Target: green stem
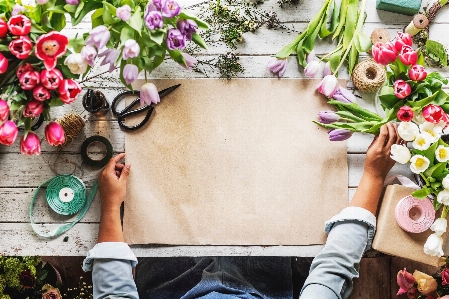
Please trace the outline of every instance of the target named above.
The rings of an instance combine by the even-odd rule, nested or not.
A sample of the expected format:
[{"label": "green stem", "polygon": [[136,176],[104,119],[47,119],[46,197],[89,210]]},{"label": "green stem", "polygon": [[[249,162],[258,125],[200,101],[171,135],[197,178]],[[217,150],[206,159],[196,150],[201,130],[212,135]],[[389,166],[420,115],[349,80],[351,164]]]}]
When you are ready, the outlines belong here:
[{"label": "green stem", "polygon": [[446,218],[447,214],[449,210],[449,206],[446,206],[446,204],[443,208],[443,209],[442,213],[441,218]]},{"label": "green stem", "polygon": [[341,59],[339,64],[336,69],[334,73],[337,74],[339,69],[342,65],[350,51],[353,43],[353,41],[352,39],[342,58]]},{"label": "green stem", "polygon": [[427,187],[429,184],[429,182],[428,181],[422,172],[420,174],[421,178],[425,181]]},{"label": "green stem", "polygon": [[326,57],[330,56],[341,49],[342,47],[342,45],[338,45],[340,46],[337,46],[337,48],[331,52],[323,56],[320,60],[320,61],[324,61],[322,60],[326,59]]}]

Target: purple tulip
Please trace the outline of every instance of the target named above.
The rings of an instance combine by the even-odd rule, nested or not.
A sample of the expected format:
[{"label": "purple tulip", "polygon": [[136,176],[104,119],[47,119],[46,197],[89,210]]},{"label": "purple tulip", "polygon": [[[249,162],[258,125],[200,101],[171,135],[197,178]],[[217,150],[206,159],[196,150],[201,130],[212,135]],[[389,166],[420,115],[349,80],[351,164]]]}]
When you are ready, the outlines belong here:
[{"label": "purple tulip", "polygon": [[319,122],[324,124],[328,124],[336,122],[340,119],[340,116],[338,115],[333,111],[329,110],[324,110],[326,111],[320,111],[318,114],[319,118],[320,118]]},{"label": "purple tulip", "polygon": [[321,68],[320,62],[316,60],[312,60],[311,62],[307,64],[306,68],[304,69],[304,73],[306,77],[310,78],[314,78],[319,72]]},{"label": "purple tulip", "polygon": [[117,8],[116,11],[116,16],[123,21],[125,21],[125,22],[131,18],[131,7],[128,5],[124,5],[122,6]]},{"label": "purple tulip", "polygon": [[330,62],[327,62],[324,67],[323,70],[323,77],[328,76],[326,75],[331,75],[333,74],[330,66]]},{"label": "purple tulip", "polygon": [[12,16],[15,16],[25,11],[25,8],[22,6],[18,4],[15,4],[12,11]]},{"label": "purple tulip", "polygon": [[144,17],[144,20],[146,25],[148,29],[153,30],[160,28],[163,28],[164,23],[163,22],[163,18],[161,13],[157,11],[147,11]]},{"label": "purple tulip", "polygon": [[328,131],[330,141],[342,141],[348,139],[352,136],[352,131],[345,129],[334,129]]},{"label": "purple tulip", "polygon": [[307,64],[308,64],[313,61],[316,60],[317,60],[315,53],[315,50],[313,50],[307,55],[306,60]]},{"label": "purple tulip", "polygon": [[177,23],[177,27],[182,34],[185,35],[187,40],[192,40],[192,34],[196,33],[196,31],[198,28],[198,27],[197,23],[193,20],[187,19],[188,20],[178,19]]},{"label": "purple tulip", "polygon": [[[164,6],[165,6],[166,0],[153,0],[152,2],[152,6],[154,6],[157,10],[161,11]],[[151,1],[150,1],[148,5],[150,5]]]},{"label": "purple tulip", "polygon": [[101,25],[96,27],[90,31],[88,39],[86,41],[86,45],[95,45],[99,51],[100,50],[103,49],[106,45],[110,38],[110,33],[107,27],[103,25]]},{"label": "purple tulip", "polygon": [[287,65],[287,59],[274,59],[270,61],[267,66],[270,70],[271,72],[275,74],[277,73],[279,77],[282,77],[284,75]]},{"label": "purple tulip", "polygon": [[138,76],[138,68],[136,65],[132,64],[127,64],[123,69],[123,78],[124,78],[126,83],[129,84],[130,84],[136,80]]},{"label": "purple tulip", "polygon": [[168,30],[166,42],[167,46],[170,50],[181,49],[185,48],[185,36],[177,29],[172,28]]},{"label": "purple tulip", "polygon": [[165,0],[165,5],[162,6],[162,15],[167,18],[171,18],[176,16],[180,14],[181,8],[177,2],[173,0],[167,0],[166,2]]},{"label": "purple tulip", "polygon": [[347,89],[343,87],[339,86],[338,89],[333,96],[334,99],[341,102],[346,103],[352,103],[356,102],[356,99],[353,93]]},{"label": "purple tulip", "polygon": [[104,58],[100,65],[102,66],[108,63],[110,64],[109,71],[110,72],[111,72],[115,69],[116,69],[115,63],[120,54],[120,50],[114,49],[108,49],[102,52],[103,53],[98,54],[98,57],[104,57]]},{"label": "purple tulip", "polygon": [[89,65],[92,67],[94,66],[94,62],[96,55],[97,57],[97,52],[95,48],[94,47],[90,45],[85,45],[81,50],[81,56],[87,61],[88,65]]},{"label": "purple tulip", "polygon": [[141,103],[142,107],[145,102],[147,105],[151,105],[152,103],[156,104],[160,102],[160,97],[158,91],[156,87],[153,83],[146,83],[141,87],[140,92],[140,105]]},{"label": "purple tulip", "polygon": [[123,59],[126,60],[129,58],[134,58],[138,56],[140,52],[140,47],[138,43],[134,40],[133,39],[129,39],[124,43],[123,54]]},{"label": "purple tulip", "polygon": [[179,64],[183,67],[188,70],[197,63],[197,59],[186,53],[181,53],[187,65]]},{"label": "purple tulip", "polygon": [[73,5],[78,5],[79,4],[79,0],[66,0],[66,4]]}]

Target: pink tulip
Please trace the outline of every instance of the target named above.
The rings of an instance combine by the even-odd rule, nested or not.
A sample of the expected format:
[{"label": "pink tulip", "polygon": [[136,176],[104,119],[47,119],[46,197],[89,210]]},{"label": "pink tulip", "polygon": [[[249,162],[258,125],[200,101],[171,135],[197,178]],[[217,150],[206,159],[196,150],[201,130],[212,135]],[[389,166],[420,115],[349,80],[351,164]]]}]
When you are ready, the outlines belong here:
[{"label": "pink tulip", "polygon": [[21,36],[25,36],[29,34],[30,33],[32,24],[30,19],[27,17],[23,15],[15,15],[17,16],[13,16],[8,20],[7,25],[9,30],[12,35]]},{"label": "pink tulip", "polygon": [[319,92],[325,95],[330,98],[337,92],[339,88],[337,78],[333,75],[329,75],[325,77],[324,77],[317,87],[318,92]]},{"label": "pink tulip", "polygon": [[17,77],[20,79],[21,76],[24,72],[29,71],[34,71],[34,69],[32,65],[28,63],[24,63],[17,68],[16,73]]},{"label": "pink tulip", "polygon": [[140,102],[142,106],[145,102],[147,105],[151,105],[152,103],[156,104],[160,102],[160,97],[156,87],[153,83],[146,83],[141,87],[140,94]]},{"label": "pink tulip", "polygon": [[197,59],[194,57],[186,53],[183,52],[181,53],[186,63],[186,65],[180,64],[182,67],[188,70],[192,67],[197,63]]},{"label": "pink tulip", "polygon": [[8,146],[12,145],[15,141],[17,137],[18,133],[18,129],[16,125],[13,121],[7,121],[1,126],[0,127],[0,144],[6,145]]},{"label": "pink tulip", "polygon": [[75,101],[77,97],[82,90],[79,84],[75,81],[71,79],[64,79],[60,84],[58,88],[58,90],[60,98],[64,103],[69,104]]},{"label": "pink tulip", "polygon": [[431,123],[437,124],[441,121],[445,121],[447,118],[447,116],[443,109],[439,106],[431,104],[429,104],[422,110],[422,114],[425,120]]},{"label": "pink tulip", "polygon": [[0,18],[0,38],[5,38],[7,35],[8,31],[8,27],[6,21],[2,18]]},{"label": "pink tulip", "polygon": [[45,128],[45,136],[47,141],[49,145],[56,146],[57,146],[61,145],[65,143],[65,136],[64,131],[62,127],[59,123],[55,122],[50,122]]},{"label": "pink tulip", "polygon": [[405,268],[404,269],[404,270],[399,271],[397,275],[397,282],[400,288],[397,294],[398,295],[402,294],[407,293],[410,288],[412,288],[416,280],[411,273],[407,272]]},{"label": "pink tulip", "polygon": [[401,32],[398,32],[394,43],[397,52],[399,52],[401,51],[403,46],[412,46],[413,42],[412,36],[410,34]]},{"label": "pink tulip", "polygon": [[412,120],[414,115],[414,113],[410,106],[404,106],[400,108],[397,114],[398,119],[403,122],[408,122]]},{"label": "pink tulip", "polygon": [[304,73],[306,77],[310,78],[314,78],[319,72],[321,68],[320,63],[318,60],[314,60],[307,64],[307,65],[304,70]]},{"label": "pink tulip", "polygon": [[2,74],[6,72],[7,71],[9,62],[8,61],[4,55],[0,53],[0,74]]},{"label": "pink tulip", "polygon": [[410,69],[408,73],[411,80],[417,81],[421,81],[425,79],[427,77],[427,73],[422,65],[413,65]]},{"label": "pink tulip", "polygon": [[10,110],[9,106],[6,101],[0,99],[0,123],[6,121],[8,118]]},{"label": "pink tulip", "polygon": [[330,66],[330,62],[328,62],[324,65],[323,72],[323,77],[327,76],[328,75],[332,75],[333,73]]},{"label": "pink tulip", "polygon": [[20,37],[11,41],[8,46],[10,52],[19,59],[25,59],[29,57],[33,49],[33,45],[31,39],[27,36],[20,36]]},{"label": "pink tulip", "polygon": [[372,48],[372,55],[375,61],[380,64],[384,65],[388,65],[388,64],[393,62],[396,60],[397,52],[394,46],[391,42],[386,43],[386,44],[379,42],[377,42]]},{"label": "pink tulip", "polygon": [[277,73],[278,75],[278,77],[282,77],[284,74],[286,70],[287,66],[287,59],[273,59],[268,63],[267,67],[271,70],[270,71],[275,74]]},{"label": "pink tulip", "polygon": [[403,99],[405,98],[411,94],[411,89],[410,85],[403,80],[396,80],[394,83],[394,92],[397,98],[398,97],[399,99]]},{"label": "pink tulip", "polygon": [[36,100],[32,100],[28,102],[23,112],[23,116],[26,117],[34,117],[39,116],[42,112],[44,107],[43,102],[41,102]]},{"label": "pink tulip", "polygon": [[446,267],[441,273],[442,281],[442,285],[448,285],[449,283],[449,269]]},{"label": "pink tulip", "polygon": [[405,45],[407,46],[403,46],[399,54],[399,57],[402,63],[403,63],[406,65],[415,65],[418,59],[418,55],[416,51],[414,51],[412,47]]},{"label": "pink tulip", "polygon": [[19,81],[20,84],[22,89],[25,90],[31,90],[35,87],[40,83],[40,77],[38,72],[36,71],[26,71],[20,76]]},{"label": "pink tulip", "polygon": [[46,100],[50,99],[51,95],[49,91],[43,86],[41,85],[37,85],[33,90],[33,96],[37,101],[41,101],[42,102]]},{"label": "pink tulip", "polygon": [[25,135],[21,137],[20,144],[20,150],[21,154],[25,154],[26,155],[31,156],[35,154],[38,155],[41,153],[40,144],[40,140],[38,136],[34,133],[32,132],[28,132],[28,133],[24,139]]},{"label": "pink tulip", "polygon": [[58,88],[60,84],[63,80],[63,76],[61,72],[57,69],[55,68],[56,69],[49,70],[45,69],[41,71],[40,76],[40,80],[42,84],[46,89],[50,90],[54,90]]}]

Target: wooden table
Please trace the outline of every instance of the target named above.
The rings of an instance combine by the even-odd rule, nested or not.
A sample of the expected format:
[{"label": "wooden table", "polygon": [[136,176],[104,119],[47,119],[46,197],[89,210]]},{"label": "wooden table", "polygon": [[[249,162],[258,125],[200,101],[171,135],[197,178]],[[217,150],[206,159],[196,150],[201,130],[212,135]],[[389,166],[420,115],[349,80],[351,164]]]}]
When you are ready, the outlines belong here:
[{"label": "wooden table", "polygon": [[[29,223],[29,207],[31,198],[36,187],[46,180],[54,176],[47,162],[56,158],[55,149],[43,144],[41,156],[28,157],[20,154],[17,140],[12,147],[0,146],[0,167],[2,174],[0,181],[0,255],[84,256],[96,243],[100,214],[100,202],[97,196],[85,217],[68,232],[55,239],[40,239],[33,231]],[[160,257],[177,256],[252,255],[279,256],[314,256],[322,249],[321,245],[305,246],[159,246],[144,245],[131,247],[137,256],[156,256]],[[254,33],[245,33],[244,39],[235,52],[246,70],[240,77],[256,78],[273,77],[266,66],[271,57],[285,45],[293,40],[298,33],[290,33],[263,27]],[[86,123],[84,130],[76,140],[62,149],[61,157],[81,166],[80,147],[85,138],[94,135],[103,135],[111,141],[116,153],[125,151],[125,133],[120,130],[116,121],[111,113],[101,117],[93,117],[84,112]],[[301,0],[297,6],[280,8],[275,0],[269,0],[259,7],[267,11],[275,11],[282,22],[298,31],[304,30],[308,22],[318,11],[324,0],[315,1]],[[349,179],[348,194],[351,199],[359,183],[363,169],[366,150],[373,137],[359,134],[349,139],[348,150]],[[374,29],[381,27],[387,29],[393,37],[411,21],[411,17],[382,11],[376,11],[375,0],[367,0],[367,18],[363,32],[369,36]],[[201,74],[186,71],[170,59],[151,74],[152,78],[188,78],[205,77]],[[445,37],[449,31],[449,10],[442,9],[432,25],[431,38],[439,41],[447,46],[449,42]],[[42,198],[35,214],[36,221],[48,223],[52,226],[57,226],[59,221],[67,221],[67,217],[54,217]],[[93,80],[89,85],[96,88],[101,88],[110,103],[121,85],[106,79]],[[51,117],[56,119],[71,111],[82,113],[81,96],[74,104],[53,109]],[[100,170],[83,167],[83,173],[76,171],[76,175],[83,179],[89,189]],[[298,69],[296,57],[290,57],[288,67],[284,77],[291,78],[303,78],[302,70]],[[207,52],[198,53],[198,57],[209,58],[228,52],[224,46],[211,46]],[[90,28],[89,17],[75,29],[65,30],[68,35],[73,36],[78,32],[86,32]],[[330,52],[334,47],[327,41],[317,41],[316,52],[322,54]],[[363,106],[373,109],[373,94],[363,94],[359,101]],[[390,173],[410,175],[407,165],[396,165]],[[62,163],[57,168],[60,173],[72,172],[74,166],[69,163]],[[209,73],[209,77],[220,77],[217,73]],[[442,73],[448,78],[449,72],[445,68]],[[38,130],[39,137],[43,135],[43,127]],[[118,77],[116,71],[110,75]]]}]

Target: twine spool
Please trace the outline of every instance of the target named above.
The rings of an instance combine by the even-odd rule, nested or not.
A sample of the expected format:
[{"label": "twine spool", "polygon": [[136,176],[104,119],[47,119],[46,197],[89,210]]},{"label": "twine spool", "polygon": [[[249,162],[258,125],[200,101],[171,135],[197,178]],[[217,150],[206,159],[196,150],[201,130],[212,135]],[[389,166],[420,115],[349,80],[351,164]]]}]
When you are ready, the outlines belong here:
[{"label": "twine spool", "polygon": [[386,29],[380,28],[378,28],[373,31],[370,37],[372,44],[374,45],[378,42],[386,43],[390,41],[391,38],[389,33]]},{"label": "twine spool", "polygon": [[410,34],[411,36],[415,36],[417,34],[422,30],[426,28],[429,24],[429,20],[428,19],[425,15],[421,14],[416,14],[413,19],[410,23],[404,30],[404,32]]},{"label": "twine spool", "polygon": [[77,137],[84,127],[85,123],[83,119],[78,115],[74,113],[70,113],[55,121],[57,122],[61,125],[64,131],[65,135],[65,142],[63,145],[69,144],[70,143]]},{"label": "twine spool", "polygon": [[356,65],[353,71],[352,80],[357,89],[363,92],[373,92],[377,91],[381,88],[383,84],[386,79],[386,72],[385,67],[377,63],[373,59],[369,59],[361,62]]}]

